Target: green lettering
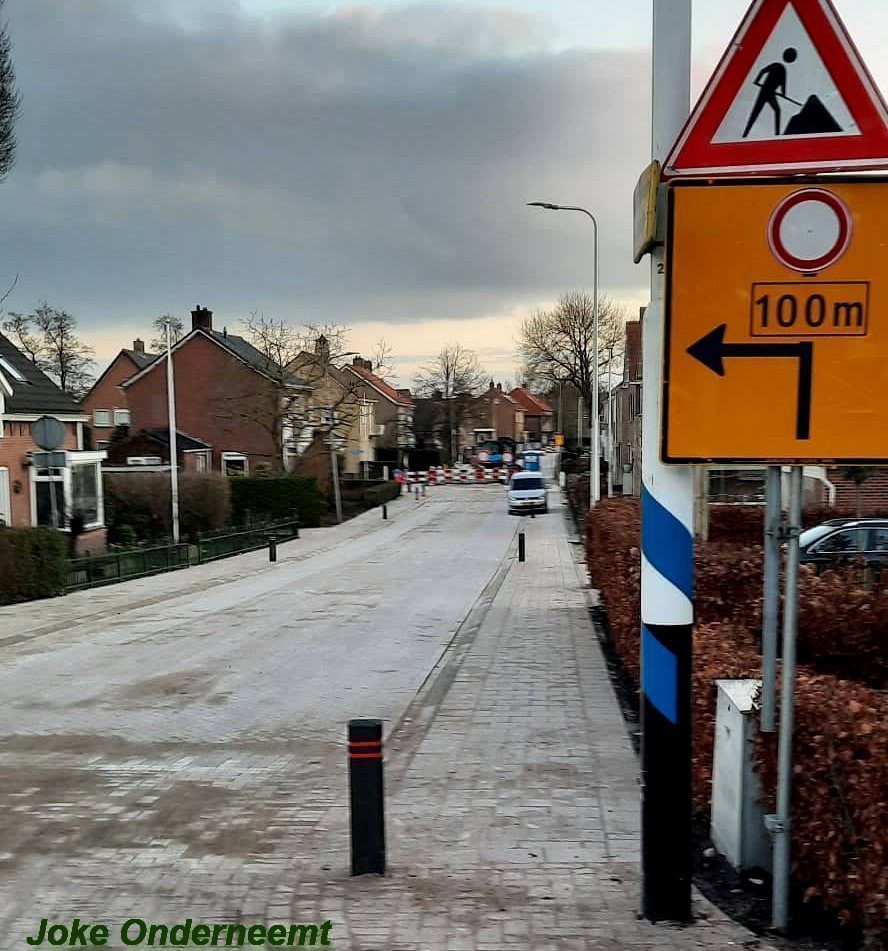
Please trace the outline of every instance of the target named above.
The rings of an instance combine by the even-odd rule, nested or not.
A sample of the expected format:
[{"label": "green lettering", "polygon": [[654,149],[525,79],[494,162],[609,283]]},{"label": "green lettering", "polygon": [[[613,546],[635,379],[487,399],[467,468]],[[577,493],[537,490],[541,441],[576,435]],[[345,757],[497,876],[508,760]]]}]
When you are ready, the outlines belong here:
[{"label": "green lettering", "polygon": [[248,940],[251,945],[260,945],[265,944],[266,929],[262,924],[257,924],[249,927]]},{"label": "green lettering", "polygon": [[[130,946],[138,945],[143,942],[147,932],[147,927],[145,922],[140,919],[130,919],[124,923],[121,929],[121,939],[125,945]],[[133,939],[129,934],[131,926],[136,926],[137,930],[137,936]]]},{"label": "green lettering", "polygon": [[318,935],[318,928],[314,925],[294,925],[290,928],[289,937],[289,945],[296,943],[295,936],[297,932],[299,933],[298,944],[301,947],[305,945],[307,936],[311,933],[310,939],[308,943],[312,946],[316,944]]},{"label": "green lettering", "polygon": [[97,946],[102,946],[106,945],[110,932],[108,926],[102,925],[94,925],[89,932],[89,939],[92,945]]},{"label": "green lettering", "polygon": [[158,924],[152,924],[149,929],[148,934],[148,943],[150,946],[154,946],[156,937],[160,934],[160,941],[157,943],[161,946],[166,946],[169,932],[166,926]]},{"label": "green lettering", "polygon": [[332,928],[332,922],[328,920],[323,923],[321,930],[321,945],[330,945],[329,933]]},{"label": "green lettering", "polygon": [[284,925],[278,924],[272,926],[268,929],[267,936],[268,943],[273,946],[282,946],[286,943],[287,931]]},{"label": "green lettering", "polygon": [[169,929],[169,944],[173,946],[184,947],[188,945],[192,924],[192,919],[188,918],[185,922],[176,924]]},{"label": "green lettering", "polygon": [[[191,935],[191,941],[196,945],[200,946],[207,945],[210,941],[211,930],[209,925],[200,924],[193,927]],[[221,930],[221,926],[215,926]]]},{"label": "green lettering", "polygon": [[237,932],[239,932],[237,943],[238,946],[243,946],[246,936],[246,930],[244,926],[237,924],[228,925],[226,940],[226,946],[231,946],[233,935]]},{"label": "green lettering", "polygon": [[213,926],[213,931],[211,943],[214,947],[219,943],[221,934],[225,930],[227,926],[223,924],[217,924]]}]

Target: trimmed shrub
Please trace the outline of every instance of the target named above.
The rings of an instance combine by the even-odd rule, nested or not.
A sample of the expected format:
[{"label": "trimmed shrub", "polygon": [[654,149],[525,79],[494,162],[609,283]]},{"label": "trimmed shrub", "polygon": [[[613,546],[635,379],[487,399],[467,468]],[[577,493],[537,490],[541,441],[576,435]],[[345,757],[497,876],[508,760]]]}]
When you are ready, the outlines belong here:
[{"label": "trimmed shrub", "polygon": [[764,505],[740,505],[716,503],[709,506],[709,541],[746,545],[762,545],[764,538]]},{"label": "trimmed shrub", "polygon": [[381,483],[361,483],[354,485],[347,481],[343,481],[341,485],[341,497],[343,501],[361,503],[369,507],[377,506],[398,497],[401,493],[401,484],[392,481]]},{"label": "trimmed shrub", "polygon": [[57,531],[45,527],[25,528],[0,527],[0,604],[8,604],[58,595],[64,593],[67,577],[67,536]]},{"label": "trimmed shrub", "polygon": [[[132,544],[133,535],[141,543],[166,541],[171,535],[171,501],[169,476],[161,473],[135,473],[107,473],[103,477],[106,520],[109,544],[126,545]],[[228,522],[230,510],[230,479],[218,473],[184,473],[179,477],[179,505],[181,537],[193,539],[198,533],[218,529]]]},{"label": "trimmed shrub", "polygon": [[[862,928],[876,948],[888,938],[888,830],[883,819],[888,811],[888,702],[884,691],[855,681],[817,673],[802,666],[798,676],[794,761],[793,827],[794,877],[805,887],[807,900],[817,900],[848,924]],[[710,544],[697,547],[697,620],[694,635],[692,770],[696,806],[709,808],[716,704],[715,680],[760,677],[759,636],[762,580],[760,548]],[[888,596],[862,588],[853,572],[816,574],[804,569],[800,578],[799,660],[814,667],[839,670],[885,687],[884,633],[888,627]],[[615,649],[636,685],[639,679],[640,570],[638,502],[607,499],[588,517],[587,557],[592,583],[600,589]],[[757,738],[764,790],[772,797],[776,781],[776,735]]]},{"label": "trimmed shrub", "polygon": [[318,527],[325,501],[315,479],[307,477],[286,476],[273,478],[241,478],[231,481],[231,521],[238,525],[252,522],[288,520],[298,515],[302,525],[308,527]]},{"label": "trimmed shrub", "polygon": [[[888,947],[888,826],[884,820],[888,810],[888,702],[884,693],[850,681],[799,671],[797,683],[794,740],[794,761],[792,809],[793,875],[805,888],[805,901],[815,900],[837,913],[843,922],[862,929],[872,947]],[[776,785],[776,734],[757,736],[764,788],[773,796]]]}]

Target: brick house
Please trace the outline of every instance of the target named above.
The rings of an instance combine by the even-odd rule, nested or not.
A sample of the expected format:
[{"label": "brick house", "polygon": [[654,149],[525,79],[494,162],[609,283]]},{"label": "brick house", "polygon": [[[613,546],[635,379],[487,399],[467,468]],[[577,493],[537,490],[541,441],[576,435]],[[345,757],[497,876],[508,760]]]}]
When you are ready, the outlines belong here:
[{"label": "brick house", "polygon": [[[198,306],[192,313],[192,330],[172,346],[177,428],[209,449],[210,469],[232,475],[249,474],[264,466],[287,467],[290,461],[287,449],[290,439],[281,409],[281,401],[305,401],[311,388],[296,376],[283,371],[242,337],[214,329],[212,311]],[[141,431],[160,431],[168,426],[166,359],[151,362],[123,383],[131,415],[131,431],[135,436]]]},{"label": "brick house", "polygon": [[[374,403],[365,399],[358,391],[357,381],[346,379],[338,368],[331,363],[329,344],[322,335],[315,343],[314,352],[303,351],[289,365],[288,370],[311,385],[311,393],[306,402],[307,413],[294,434],[296,452],[300,458],[300,471],[310,472],[319,478],[325,467],[329,469],[329,448],[336,448],[342,459],[342,472],[349,476],[356,476],[361,471],[362,463],[375,460],[371,435],[374,425]],[[313,457],[325,453],[328,458],[317,464]]]},{"label": "brick house", "polygon": [[372,406],[372,414],[368,415],[369,433],[373,456],[368,461],[381,460],[400,465],[406,452],[415,444],[413,429],[414,402],[408,389],[397,389],[373,372],[372,362],[357,356],[351,362],[340,369],[340,377],[362,402]]},{"label": "brick house", "polygon": [[623,375],[621,382],[612,388],[604,405],[604,413],[613,412],[612,423],[614,443],[613,452],[614,467],[613,480],[615,490],[625,495],[641,496],[642,386],[642,319],[627,322],[625,328]]},{"label": "brick house", "polygon": [[523,441],[525,430],[524,410],[519,403],[503,390],[502,385],[491,380],[487,390],[467,402],[461,426],[461,445],[473,447],[484,441],[508,439],[518,444]]},{"label": "brick house", "polygon": [[130,426],[130,408],[128,391],[121,386],[125,381],[150,364],[157,355],[146,352],[143,340],[135,339],[132,349],[122,349],[96,381],[82,401],[83,411],[88,414],[93,446],[97,449],[107,449],[111,436],[117,426]]},{"label": "brick house", "polygon": [[[53,501],[54,497],[57,527],[66,529],[72,516],[79,513],[84,520],[85,530],[78,540],[78,550],[103,550],[106,539],[100,465],[105,456],[104,452],[84,451],[84,424],[89,420],[80,405],[61,389],[4,336],[0,333],[0,520],[4,524],[19,527],[53,524]],[[65,435],[60,450],[65,452],[65,466],[57,468],[36,468],[31,461],[31,454],[41,451],[32,437],[32,424],[42,416],[51,416],[64,423]]]},{"label": "brick house", "polygon": [[551,443],[554,430],[554,410],[546,401],[532,393],[526,386],[512,388],[508,395],[524,410],[524,435],[522,441],[531,444],[547,445]]}]

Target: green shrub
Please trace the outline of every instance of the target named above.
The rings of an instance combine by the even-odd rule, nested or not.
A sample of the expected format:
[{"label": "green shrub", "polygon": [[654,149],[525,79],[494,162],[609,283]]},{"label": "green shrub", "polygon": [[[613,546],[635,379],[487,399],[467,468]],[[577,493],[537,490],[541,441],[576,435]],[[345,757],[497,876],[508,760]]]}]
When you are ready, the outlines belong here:
[{"label": "green shrub", "polygon": [[235,480],[231,483],[231,517],[234,524],[240,525],[248,522],[279,521],[290,519],[297,515],[304,527],[317,527],[320,523],[320,518],[325,502],[314,478],[286,476],[273,478],[260,478],[248,477]]},{"label": "green shrub", "polygon": [[[171,500],[169,475],[162,473],[107,473],[103,480],[105,499],[105,510],[109,544],[132,545],[134,536],[141,543],[167,540],[171,535]],[[194,538],[198,533],[218,529],[227,523],[230,513],[230,495],[229,480],[219,473],[184,473],[179,477],[179,507],[180,531],[183,538]]]},{"label": "green shrub", "polygon": [[58,595],[64,592],[67,576],[67,537],[60,532],[47,528],[4,528],[0,529],[0,605]]}]

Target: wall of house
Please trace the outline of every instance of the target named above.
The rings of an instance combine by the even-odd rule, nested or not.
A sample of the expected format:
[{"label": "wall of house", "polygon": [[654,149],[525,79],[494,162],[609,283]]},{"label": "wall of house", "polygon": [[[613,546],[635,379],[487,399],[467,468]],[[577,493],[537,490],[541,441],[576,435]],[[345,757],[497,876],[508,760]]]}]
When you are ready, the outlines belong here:
[{"label": "wall of house", "polygon": [[[867,481],[861,485],[861,515],[888,514],[888,467],[875,467]],[[840,468],[828,468],[825,476],[836,487],[835,507],[843,511],[855,512],[857,501],[857,485],[852,481],[844,477]],[[826,504],[827,495],[825,487],[822,492],[822,504]]]},{"label": "wall of house", "polygon": [[[31,434],[31,423],[3,420],[3,435],[0,439],[0,467],[8,467],[10,494],[11,524],[19,528],[32,525],[30,479],[31,468],[27,463],[27,453],[41,451],[33,441]],[[65,423],[66,435],[63,445],[59,448],[69,450],[78,450],[77,423]]]},{"label": "wall of house", "polygon": [[[119,385],[137,372],[138,366],[124,353],[120,353],[107,370],[105,374],[82,402],[83,409],[90,417],[89,425],[92,432],[92,441],[94,448],[100,441],[105,442],[109,440],[114,429],[114,410],[130,410],[128,392]],[[95,409],[109,410],[111,414],[111,424],[107,427],[96,427],[94,419]]]},{"label": "wall of house", "polygon": [[[197,335],[173,354],[177,428],[212,445],[212,466],[215,471],[221,470],[221,453],[242,452],[248,457],[251,474],[257,464],[275,462],[275,448],[271,434],[262,426],[248,417],[256,414],[263,390],[271,384],[203,335]],[[168,425],[166,364],[163,360],[156,368],[126,388],[132,415],[132,428],[158,428]]]}]

